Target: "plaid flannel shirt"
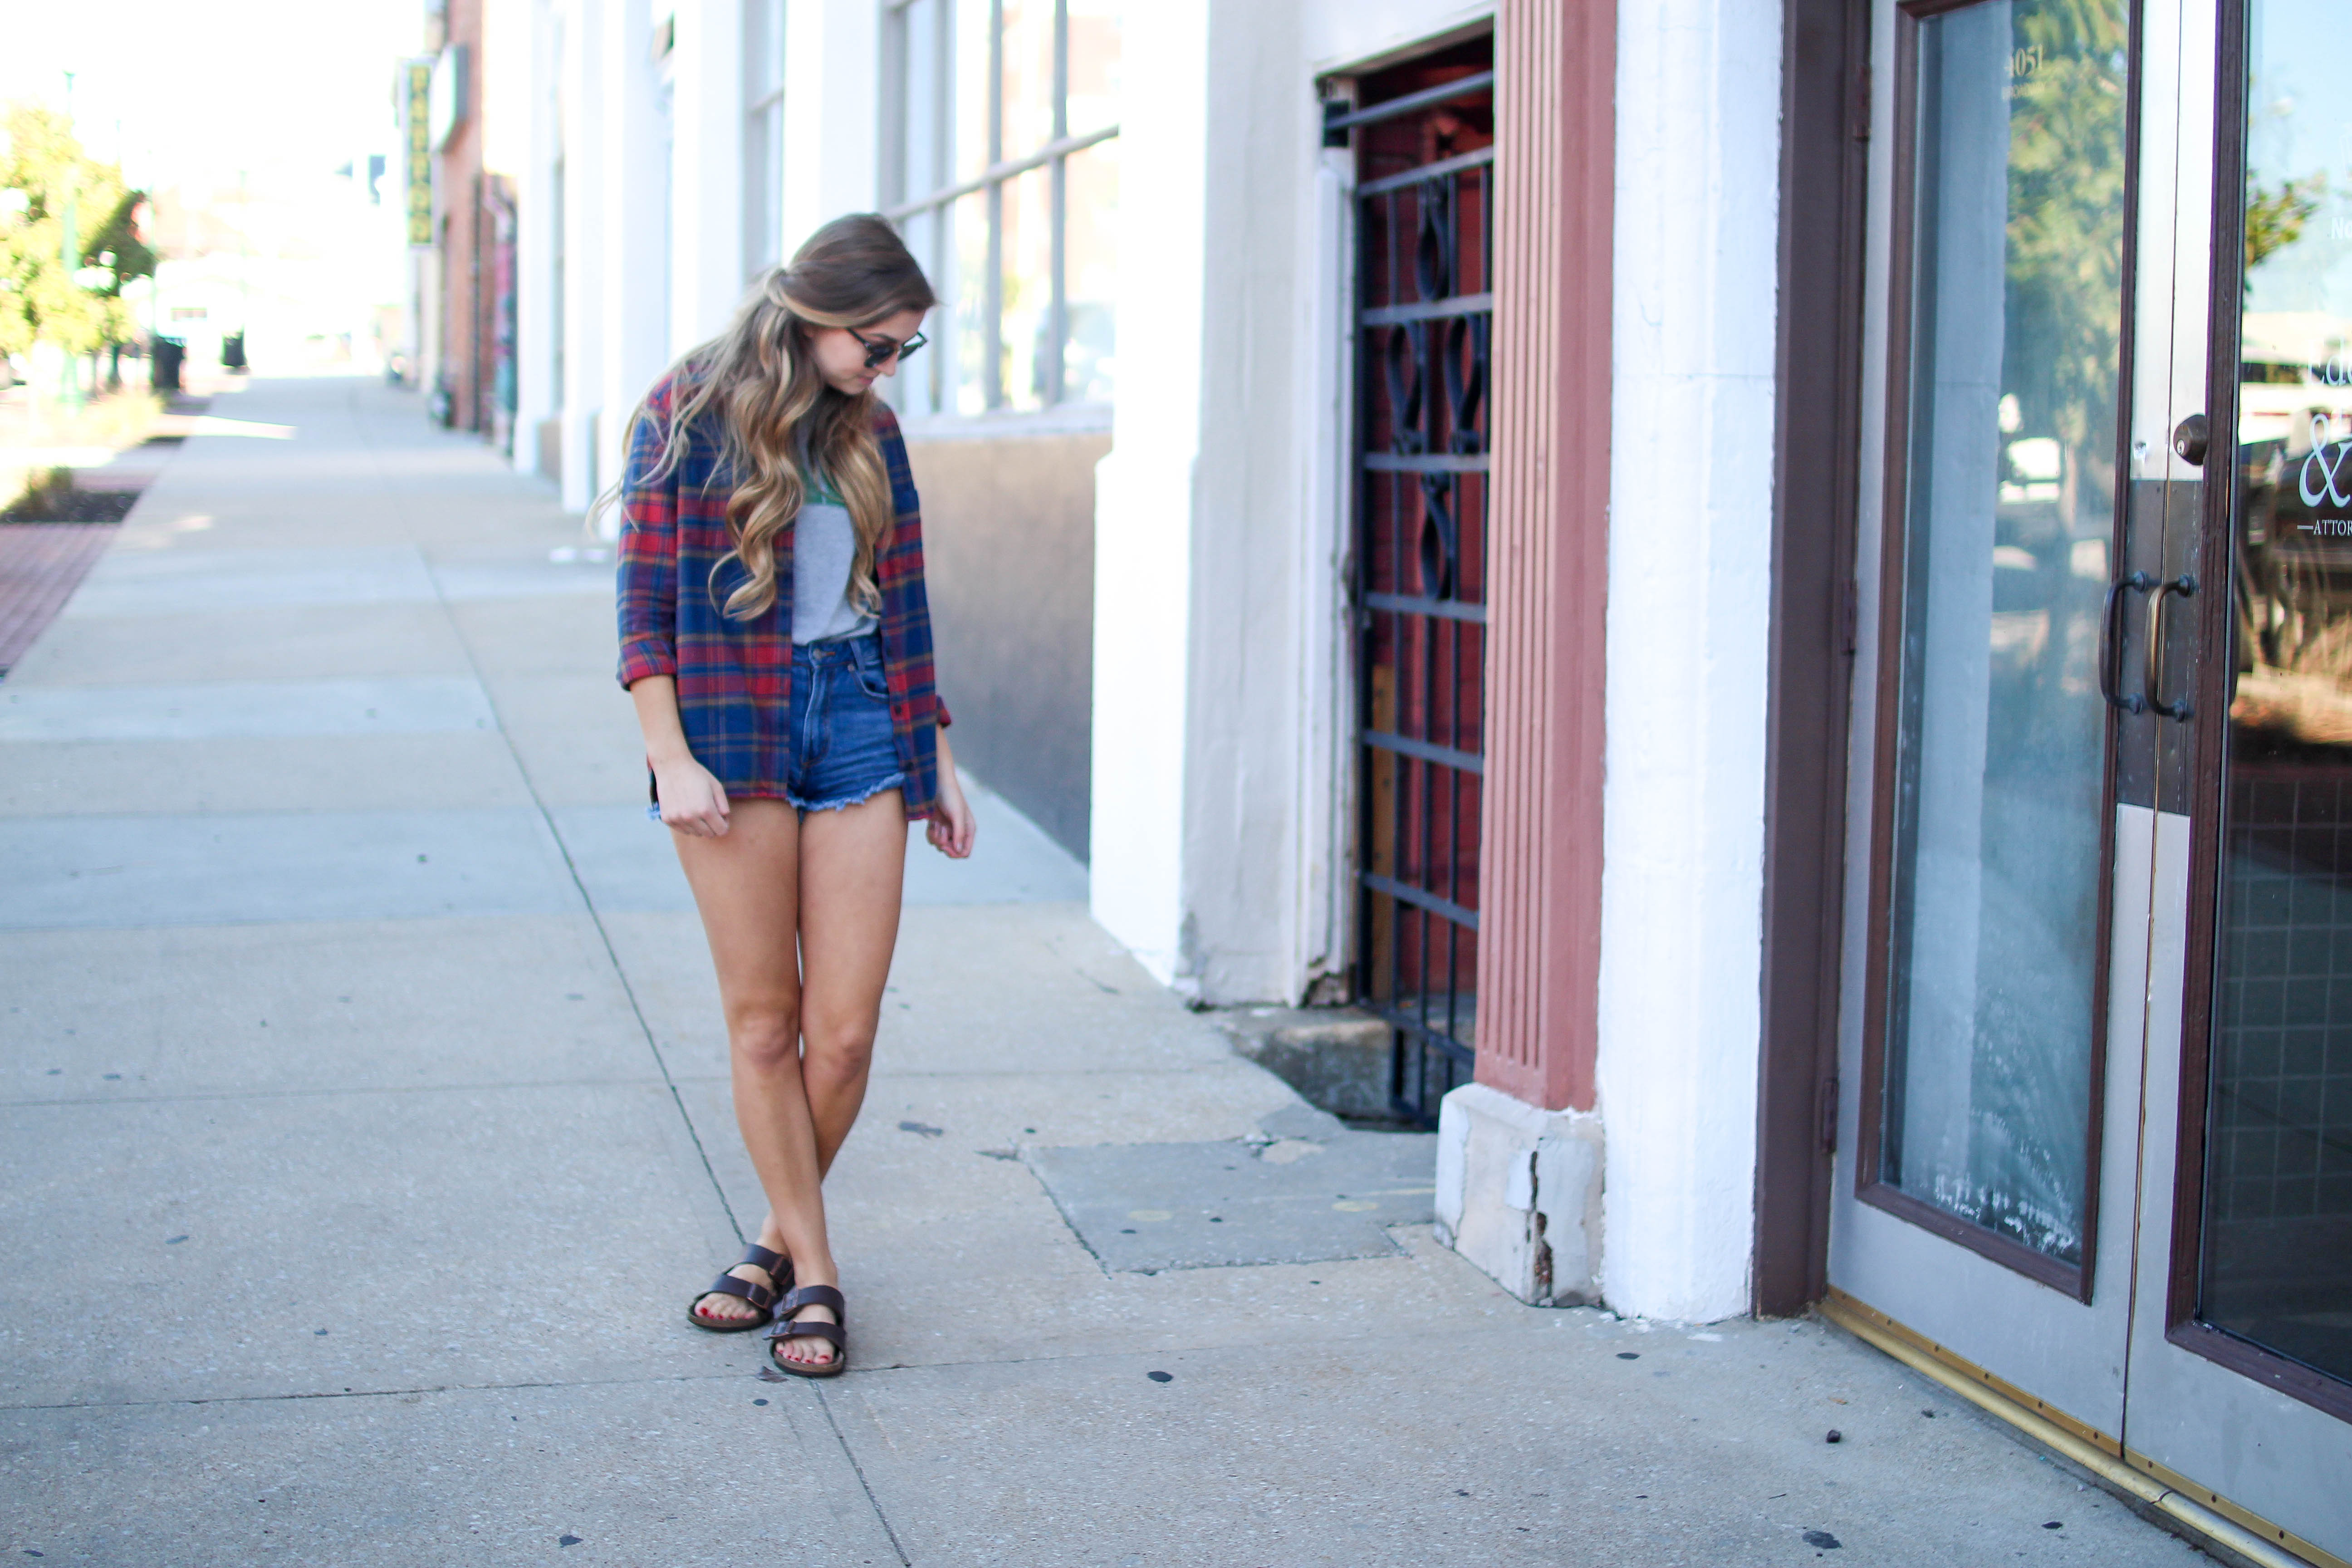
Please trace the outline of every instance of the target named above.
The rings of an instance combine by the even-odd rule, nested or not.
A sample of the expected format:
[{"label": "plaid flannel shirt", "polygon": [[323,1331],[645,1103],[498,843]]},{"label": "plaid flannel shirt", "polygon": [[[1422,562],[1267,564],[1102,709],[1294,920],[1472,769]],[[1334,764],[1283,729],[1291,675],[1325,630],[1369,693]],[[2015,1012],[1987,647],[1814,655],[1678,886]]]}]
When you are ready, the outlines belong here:
[{"label": "plaid flannel shirt", "polygon": [[[777,542],[777,602],[759,616],[730,620],[719,607],[747,575],[740,563],[718,563],[734,547],[725,511],[733,489],[721,473],[716,416],[698,422],[677,468],[656,478],[677,386],[674,374],[656,384],[631,435],[622,494],[623,524],[618,563],[619,680],[625,688],[648,676],[674,675],[686,737],[695,758],[719,779],[730,798],[785,798],[791,751],[793,531],[786,529]],[[933,689],[933,649],[923,574],[919,500],[895,415],[877,401],[874,430],[886,463],[897,521],[876,566],[882,600],[879,629],[907,813],[910,819],[931,816],[938,799],[936,729],[951,721]]]}]

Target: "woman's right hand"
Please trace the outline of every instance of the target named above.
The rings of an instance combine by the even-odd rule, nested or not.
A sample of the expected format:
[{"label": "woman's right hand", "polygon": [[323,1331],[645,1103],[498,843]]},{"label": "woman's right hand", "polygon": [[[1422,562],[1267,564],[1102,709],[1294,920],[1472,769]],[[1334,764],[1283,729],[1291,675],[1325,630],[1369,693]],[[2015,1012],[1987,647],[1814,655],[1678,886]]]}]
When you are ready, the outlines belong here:
[{"label": "woman's right hand", "polygon": [[651,763],[661,820],[675,832],[695,837],[720,837],[728,832],[730,806],[725,791],[717,777],[689,755]]}]

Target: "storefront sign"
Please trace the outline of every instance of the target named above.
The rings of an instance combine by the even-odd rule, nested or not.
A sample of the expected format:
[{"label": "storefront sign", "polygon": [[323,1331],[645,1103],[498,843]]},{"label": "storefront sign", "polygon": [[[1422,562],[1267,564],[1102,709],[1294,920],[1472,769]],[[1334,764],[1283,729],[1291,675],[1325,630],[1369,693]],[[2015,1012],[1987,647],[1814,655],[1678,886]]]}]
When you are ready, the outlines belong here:
[{"label": "storefront sign", "polygon": [[404,121],[406,157],[406,206],[408,244],[425,247],[433,244],[432,152],[430,141],[430,89],[433,68],[431,61],[411,61],[404,66]]},{"label": "storefront sign", "polygon": [[[2306,508],[2332,507],[2340,512],[2352,505],[2352,437],[2336,437],[2332,418],[2326,414],[2314,414],[2311,419],[2312,448],[2302,464],[2297,492]],[[2303,531],[2338,535],[2352,534],[2352,521],[2340,516],[2303,523]]]}]

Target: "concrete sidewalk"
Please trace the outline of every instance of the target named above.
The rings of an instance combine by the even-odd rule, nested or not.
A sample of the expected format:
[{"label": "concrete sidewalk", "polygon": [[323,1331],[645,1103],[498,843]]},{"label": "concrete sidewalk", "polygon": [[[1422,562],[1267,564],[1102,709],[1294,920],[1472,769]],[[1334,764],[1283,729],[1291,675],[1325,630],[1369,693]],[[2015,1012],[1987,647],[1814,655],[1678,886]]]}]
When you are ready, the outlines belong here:
[{"label": "concrete sidewalk", "polygon": [[982,852],[965,867],[919,851],[868,1107],[830,1183],[856,1369],[835,1384],[762,1380],[757,1339],[700,1334],[682,1312],[763,1207],[733,1129],[709,965],[664,832],[646,823],[635,723],[614,681],[609,566],[546,494],[470,441],[429,431],[414,397],[358,381],[260,382],[224,398],[143,499],[110,553],[0,691],[0,1552],[92,1564],[1139,1564],[1726,1563],[2194,1563],[2199,1556],[1932,1384],[1818,1323],[1655,1325],[1520,1307],[1431,1239],[1424,1141],[1341,1132],[1150,982],[1087,917],[1083,871],[1001,804],[982,797]]}]

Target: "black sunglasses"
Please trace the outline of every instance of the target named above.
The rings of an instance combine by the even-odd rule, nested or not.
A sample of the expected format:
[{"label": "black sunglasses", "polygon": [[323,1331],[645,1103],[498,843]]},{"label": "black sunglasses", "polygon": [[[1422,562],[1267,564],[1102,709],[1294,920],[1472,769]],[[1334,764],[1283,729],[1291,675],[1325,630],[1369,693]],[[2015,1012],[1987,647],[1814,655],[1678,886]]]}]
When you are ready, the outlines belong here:
[{"label": "black sunglasses", "polygon": [[883,338],[870,339],[855,329],[845,329],[866,351],[865,364],[867,369],[877,369],[887,363],[895,356],[902,363],[915,354],[927,342],[927,339],[919,331],[902,342]]}]

